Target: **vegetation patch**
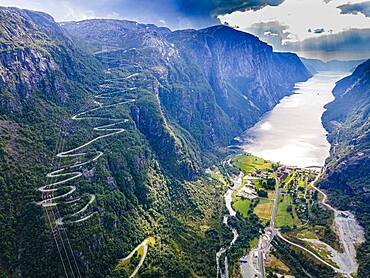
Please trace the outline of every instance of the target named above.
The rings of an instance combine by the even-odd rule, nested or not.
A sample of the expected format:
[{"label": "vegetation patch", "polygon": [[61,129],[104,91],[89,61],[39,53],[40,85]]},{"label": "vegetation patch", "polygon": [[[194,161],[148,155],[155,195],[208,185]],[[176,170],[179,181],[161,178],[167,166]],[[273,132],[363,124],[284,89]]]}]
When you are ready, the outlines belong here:
[{"label": "vegetation patch", "polygon": [[244,154],[242,155],[236,156],[232,161],[233,165],[241,170],[245,173],[249,173],[251,174],[257,171],[265,172],[272,171],[274,166],[274,164],[261,158],[248,154]]},{"label": "vegetation patch", "polygon": [[289,274],[289,268],[284,262],[273,255],[271,255],[267,261],[266,266],[267,271],[270,271],[275,272],[281,274]]},{"label": "vegetation patch", "polygon": [[236,201],[233,204],[233,208],[243,216],[243,218],[248,218],[249,213],[250,215],[249,208],[250,210],[251,201],[247,199],[244,199],[237,197]]},{"label": "vegetation patch", "polygon": [[261,199],[257,206],[255,207],[254,212],[258,217],[265,220],[269,220],[271,216],[273,204],[273,201],[266,199]]},{"label": "vegetation patch", "polygon": [[224,175],[222,174],[217,166],[215,166],[209,169],[207,169],[207,173],[214,179],[220,181],[222,184],[227,185],[227,181],[225,179]]},{"label": "vegetation patch", "polygon": [[308,229],[304,229],[302,230],[298,232],[297,231],[297,236],[298,238],[313,239],[318,239],[317,235],[315,233]]},{"label": "vegetation patch", "polygon": [[293,203],[292,197],[289,195],[280,195],[279,198],[276,215],[275,218],[275,225],[277,228],[286,227],[292,227],[295,225],[299,225],[300,221],[296,215],[295,211],[295,207]]}]

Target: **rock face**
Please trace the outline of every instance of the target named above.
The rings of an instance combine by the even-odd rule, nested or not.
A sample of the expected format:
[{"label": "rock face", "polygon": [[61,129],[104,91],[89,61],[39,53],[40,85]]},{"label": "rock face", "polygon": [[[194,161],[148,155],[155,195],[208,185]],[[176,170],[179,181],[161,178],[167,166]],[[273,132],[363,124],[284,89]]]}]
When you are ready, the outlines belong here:
[{"label": "rock face", "polygon": [[318,59],[312,59],[304,58],[300,57],[301,60],[310,72],[315,73],[319,71],[337,71],[348,72],[352,72],[356,67],[364,62],[364,60],[355,60],[345,61],[333,60],[326,62],[324,62]]},{"label": "rock face", "polygon": [[[270,109],[284,96],[290,94],[295,82],[306,80],[310,76],[296,55],[285,53],[274,53],[270,47],[253,36],[222,26],[213,27],[197,31],[193,30],[176,31],[127,21],[97,20],[57,24],[46,14],[11,8],[0,8],[0,272],[0,276],[37,277],[62,277],[64,272],[42,209],[31,204],[40,199],[39,187],[46,182],[46,174],[56,167],[73,164],[79,166],[82,177],[69,183],[77,188],[74,193],[82,198],[87,194],[96,194],[96,201],[91,206],[97,213],[84,222],[66,227],[79,269],[83,277],[125,277],[126,272],[117,272],[115,268],[118,259],[124,257],[148,236],[156,236],[158,244],[151,248],[139,274],[148,277],[216,277],[215,254],[227,236],[222,227],[224,185],[203,174],[202,165],[215,158],[220,147],[227,145],[234,136],[256,122],[263,113]],[[105,132],[95,127],[110,126],[118,119],[122,133],[100,139],[81,149],[87,157],[55,158],[55,153],[80,146]],[[62,214],[81,209],[78,204],[71,200],[58,206]],[[92,158],[90,151],[104,153],[101,157],[85,165],[79,160]],[[88,110],[90,117],[76,121],[70,116]],[[246,230],[255,231],[252,223],[246,223]],[[105,109],[90,111],[100,104]]]},{"label": "rock face", "polygon": [[0,101],[0,109],[6,112],[18,112],[22,110],[33,93],[39,90],[44,90],[44,97],[61,104],[67,104],[69,97],[74,82],[89,82],[86,78],[87,75],[95,76],[94,71],[96,71],[93,66],[82,68],[81,61],[83,60],[84,54],[76,49],[73,45],[72,41],[65,36],[63,31],[54,21],[49,15],[43,13],[20,10],[13,8],[1,8],[0,13],[0,30],[1,34],[0,47],[0,91],[3,97]]},{"label": "rock face", "polygon": [[365,228],[367,240],[360,249],[358,256],[359,264],[359,277],[369,277],[369,255],[370,223],[369,219],[370,203],[370,122],[369,114],[370,112],[370,60],[368,60],[357,67],[353,74],[339,81],[334,89],[335,101],[327,105],[327,110],[323,116],[323,121],[324,125],[329,132],[328,138],[332,145],[331,154],[327,162],[327,171],[324,179],[320,182],[320,186],[328,190],[331,196],[330,200],[334,205],[343,210],[350,210],[354,211],[361,224]]},{"label": "rock face", "polygon": [[242,131],[254,124],[262,114],[269,110],[283,97],[291,93],[295,82],[307,80],[311,75],[295,54],[287,53],[275,53],[270,46],[262,42],[255,36],[224,26],[216,26],[200,30],[185,30],[173,32],[166,28],[160,28],[153,25],[146,25],[128,21],[108,20],[88,20],[80,22],[65,23],[61,25],[73,39],[89,50],[99,55],[121,55],[121,60],[127,61],[122,52],[134,51],[140,53],[139,57],[134,62],[144,67],[150,66],[158,70],[159,90],[159,96],[168,117],[190,133],[202,149],[208,149],[228,144],[232,138]]}]

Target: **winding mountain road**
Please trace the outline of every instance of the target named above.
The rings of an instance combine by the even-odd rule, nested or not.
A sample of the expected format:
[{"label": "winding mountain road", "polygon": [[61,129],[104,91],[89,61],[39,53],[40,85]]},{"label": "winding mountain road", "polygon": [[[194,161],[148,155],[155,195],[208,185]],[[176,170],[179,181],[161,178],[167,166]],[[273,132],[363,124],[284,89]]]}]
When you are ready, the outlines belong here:
[{"label": "winding mountain road", "polygon": [[132,273],[129,277],[131,278],[135,277],[143,264],[145,260],[147,254],[148,248],[149,239],[145,239],[142,243],[139,244],[136,248],[131,251],[129,255],[119,261],[124,262],[130,260],[136,252],[138,252],[141,247],[143,248],[143,253],[138,264]]},{"label": "winding mountain road", "polygon": [[290,244],[303,250],[308,253],[314,257],[322,263],[333,269],[334,271],[339,272],[339,269],[328,263],[322,259],[314,253],[308,249],[304,247],[289,240],[282,236],[280,232],[277,232],[277,236],[283,240],[284,241]]},{"label": "winding mountain road", "polygon": [[327,194],[315,186],[315,182],[313,182],[311,186],[323,196],[322,203],[325,206],[329,209],[333,211],[334,215],[334,224],[342,246],[345,252],[336,254],[343,258],[342,260],[335,260],[339,267],[338,272],[345,274],[350,277],[352,277],[351,274],[357,272],[358,264],[356,258],[356,253],[355,242],[360,243],[364,241],[364,236],[362,227],[358,225],[358,224],[355,218],[350,212],[337,210],[327,203],[328,198]]},{"label": "winding mountain road", "polygon": [[[332,258],[338,266],[335,266],[327,262],[310,250],[305,247],[291,241],[287,239],[278,231],[276,231],[277,236],[284,241],[294,246],[303,250],[308,253],[312,256],[319,261],[332,269],[337,273],[341,273],[343,275],[347,277],[353,277],[352,274],[356,272],[358,267],[356,259],[356,250],[354,245],[354,241],[361,242],[361,227],[353,228],[358,225],[355,219],[349,212],[345,212],[337,210],[327,203],[328,198],[326,194],[321,190],[315,186],[315,185],[321,176],[319,173],[313,182],[312,180],[311,187],[324,196],[321,203],[326,207],[334,212],[334,221],[337,225],[337,229],[341,243],[344,249],[344,253],[340,253],[332,248],[329,248],[336,252],[336,258]],[[344,214],[343,221],[337,220],[342,217],[340,216]],[[326,246],[328,244],[321,243]],[[348,228],[352,226],[352,229]],[[346,227],[348,229],[345,231]]]},{"label": "winding mountain road", "polygon": [[[85,161],[77,161],[76,163],[62,167],[47,174],[47,178],[56,179],[60,180],[52,182],[38,188],[42,195],[42,200],[35,204],[45,207],[54,207],[61,203],[74,205],[82,201],[83,197],[78,197],[73,199],[72,195],[77,190],[76,186],[67,184],[82,176],[83,172],[82,166],[95,162],[104,154],[102,151],[93,150],[85,151],[83,150],[92,144],[104,138],[110,137],[125,132],[125,128],[121,126],[129,121],[125,118],[114,118],[95,116],[92,114],[100,110],[115,107],[121,105],[128,105],[133,103],[136,99],[131,99],[105,105],[105,104],[94,99],[94,104],[98,106],[72,116],[71,119],[75,121],[90,120],[105,121],[110,123],[94,127],[93,130],[97,132],[104,132],[105,134],[96,137],[89,141],[69,150],[57,153],[56,157],[60,159],[80,158],[82,160],[86,157]],[[94,215],[94,211],[86,212],[89,208],[96,198],[94,194],[88,194],[88,200],[82,208],[68,216],[67,223],[77,223],[85,221]],[[94,96],[96,99],[105,100],[111,100],[124,91],[117,91],[108,93],[104,92]],[[120,79],[108,79],[99,87],[112,89],[110,85]],[[63,225],[66,220],[62,216],[55,220],[57,225]],[[134,73],[122,79],[126,80],[132,77],[136,76]],[[136,88],[130,88],[127,90],[133,90]]]}]

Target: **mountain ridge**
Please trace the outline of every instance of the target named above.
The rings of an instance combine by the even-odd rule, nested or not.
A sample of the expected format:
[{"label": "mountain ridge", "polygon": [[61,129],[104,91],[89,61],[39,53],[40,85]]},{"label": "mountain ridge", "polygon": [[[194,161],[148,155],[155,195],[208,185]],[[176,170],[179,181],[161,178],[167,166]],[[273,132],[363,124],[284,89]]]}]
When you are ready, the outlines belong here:
[{"label": "mountain ridge", "polygon": [[340,209],[353,211],[360,224],[364,227],[366,241],[360,247],[358,251],[357,257],[359,261],[359,277],[369,277],[369,251],[370,232],[369,213],[370,209],[369,204],[369,195],[370,185],[369,181],[370,165],[370,121],[369,117],[370,113],[370,60],[368,60],[358,66],[352,74],[337,82],[336,86],[333,91],[335,97],[334,101],[328,104],[322,118],[324,126],[329,131],[328,138],[332,146],[330,156],[327,160],[327,169],[323,178],[319,183],[320,187],[328,191],[331,203]]},{"label": "mountain ridge", "polygon": [[349,72],[353,72],[357,66],[365,61],[366,60],[350,60],[346,61],[336,60],[332,60],[324,62],[324,61],[317,59],[306,58],[300,57],[301,60],[310,71],[313,74],[319,71],[338,71]]},{"label": "mountain ridge", "polygon": [[[146,61],[146,67],[151,63],[153,67],[163,67],[159,73],[159,96],[166,112],[172,121],[194,134],[200,131],[204,130],[196,139],[200,144],[201,149],[228,144],[233,137],[254,124],[261,115],[271,109],[282,97],[291,93],[295,82],[305,80],[311,76],[295,54],[273,52],[271,47],[254,36],[222,25],[196,30],[178,30],[173,32],[165,28],[125,21],[115,20],[86,20],[81,22],[63,23],[62,27],[76,40],[92,52],[97,52],[103,55],[109,50],[114,51],[118,56],[120,52],[129,51],[142,52],[142,56],[151,57],[150,61]],[[191,86],[195,94],[197,90],[201,90],[203,97],[207,95],[208,103],[213,106],[203,109],[212,109],[216,119],[203,119],[211,125],[220,129],[224,126],[231,130],[209,130],[195,119],[188,118],[179,106],[173,111],[172,103],[184,101],[192,107],[186,108],[192,111],[198,110],[190,97],[190,93],[182,89],[180,100],[175,92],[170,89],[172,83],[181,86]],[[198,130],[191,130],[194,124],[198,126]],[[200,137],[214,138],[215,140],[205,140]],[[283,72],[284,68],[291,69],[296,66],[293,71],[289,70]],[[220,125],[216,124],[216,120],[224,123]],[[139,30],[137,34],[131,30]],[[203,84],[201,89],[198,84]],[[228,58],[222,60],[222,56]],[[243,87],[239,86],[244,83]]]},{"label": "mountain ridge", "polygon": [[[123,29],[104,21],[93,21],[93,26],[74,23],[69,24],[69,34],[65,24],[58,25],[49,17],[30,11],[0,8],[0,27],[9,31],[15,24],[21,31],[12,35],[23,46],[4,40],[0,42],[0,70],[7,77],[0,80],[0,201],[3,205],[0,212],[0,275],[28,277],[61,277],[63,272],[48,224],[41,208],[32,204],[41,199],[38,188],[46,182],[46,174],[61,165],[81,165],[79,159],[54,157],[55,153],[78,147],[101,134],[99,128],[111,124],[114,119],[128,119],[117,126],[125,132],[93,143],[85,152],[104,153],[94,163],[78,168],[83,175],[74,183],[76,198],[94,193],[96,200],[90,205],[96,213],[88,221],[62,227],[67,231],[77,264],[83,276],[98,277],[127,277],[129,269],[116,270],[116,262],[127,255],[148,237],[155,237],[157,243],[151,247],[140,272],[144,277],[163,277],[216,276],[215,254],[232,236],[222,224],[223,198],[227,185],[204,174],[204,167],[227,153],[223,148],[235,135],[258,119],[284,96],[291,93],[295,81],[310,78],[307,70],[294,56],[274,55],[271,48],[261,43],[262,50],[252,49],[256,46],[250,43],[248,53],[239,46],[240,33],[235,41],[223,42],[222,34],[215,37],[199,32],[207,41],[200,50],[209,54],[210,71],[206,64],[196,65],[202,58],[195,48],[179,50],[173,41],[181,39],[180,44],[194,44],[194,39],[189,34],[177,33],[169,41],[169,31],[152,26],[137,27],[135,23],[125,23],[138,30]],[[235,224],[243,228],[245,235],[236,245],[230,264],[236,270],[238,258],[243,254],[242,241],[251,239],[258,234],[258,223],[246,223],[235,218]],[[235,101],[244,97],[250,98],[241,106],[226,105],[224,98]],[[74,121],[72,115],[90,110],[88,119]],[[61,214],[70,216],[72,209],[64,203],[58,206]],[[233,66],[238,66],[238,78],[233,78]],[[258,69],[257,76],[248,76],[254,69]],[[130,105],[116,105],[134,99]],[[83,209],[76,203],[73,212]],[[291,72],[287,79],[282,79],[286,72]],[[238,82],[247,84],[242,87],[236,86]],[[93,110],[103,104],[105,109]],[[221,58],[233,54],[233,59]],[[31,38],[23,40],[24,33]],[[61,141],[61,150],[55,147]],[[294,76],[295,69],[302,71]],[[238,53],[245,55],[241,60]]]}]

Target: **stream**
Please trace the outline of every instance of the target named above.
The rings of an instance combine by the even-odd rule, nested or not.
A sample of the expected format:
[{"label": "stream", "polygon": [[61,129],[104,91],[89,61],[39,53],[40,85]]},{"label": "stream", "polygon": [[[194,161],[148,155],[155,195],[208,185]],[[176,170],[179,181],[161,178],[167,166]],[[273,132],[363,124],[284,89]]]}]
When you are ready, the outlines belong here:
[{"label": "stream", "polygon": [[221,270],[220,263],[221,257],[233,246],[239,235],[237,230],[229,225],[228,221],[230,217],[235,217],[236,213],[232,206],[232,197],[234,192],[240,187],[242,183],[243,174],[241,171],[237,178],[233,178],[229,177],[231,179],[232,185],[227,191],[224,196],[225,200],[225,204],[228,211],[228,213],[224,215],[223,219],[223,223],[231,230],[233,234],[233,238],[227,247],[222,247],[216,254],[217,273],[217,277],[224,278],[228,278],[229,276],[227,255],[225,255],[224,262],[224,271]]}]

